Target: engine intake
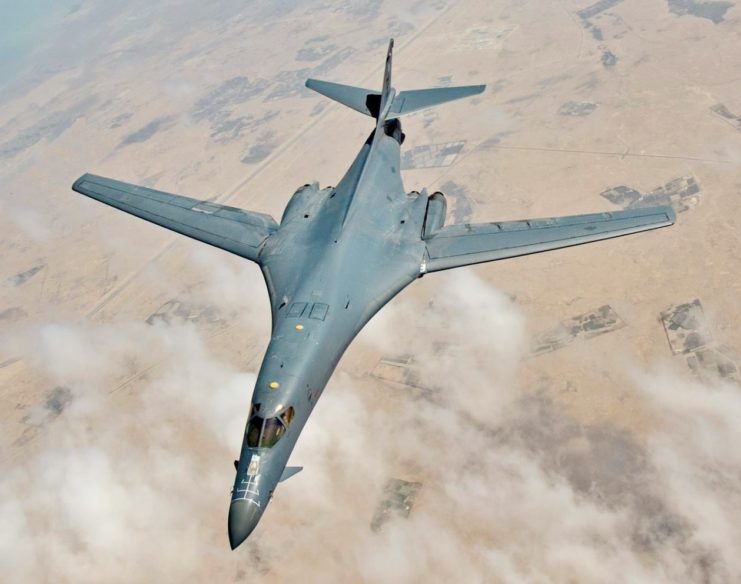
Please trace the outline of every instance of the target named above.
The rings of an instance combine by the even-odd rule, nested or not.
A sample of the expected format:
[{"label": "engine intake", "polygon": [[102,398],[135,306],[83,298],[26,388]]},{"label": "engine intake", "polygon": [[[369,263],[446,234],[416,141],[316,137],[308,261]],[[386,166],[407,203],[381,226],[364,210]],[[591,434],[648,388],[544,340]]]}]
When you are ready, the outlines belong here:
[{"label": "engine intake", "polygon": [[447,206],[446,199],[442,192],[436,192],[429,196],[428,200],[423,229],[423,240],[432,236],[444,226],[446,215]]},{"label": "engine intake", "polygon": [[311,213],[316,204],[318,190],[319,185],[316,182],[312,184],[305,184],[298,189],[291,198],[283,213],[281,220],[281,225],[291,221],[297,218],[302,218],[306,215]]}]

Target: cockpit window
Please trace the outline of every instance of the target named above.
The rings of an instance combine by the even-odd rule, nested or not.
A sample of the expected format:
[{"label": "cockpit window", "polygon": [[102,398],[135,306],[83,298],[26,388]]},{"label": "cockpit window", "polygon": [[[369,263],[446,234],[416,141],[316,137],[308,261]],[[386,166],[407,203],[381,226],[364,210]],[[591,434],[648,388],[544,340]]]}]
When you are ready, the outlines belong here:
[{"label": "cockpit window", "polygon": [[260,442],[260,447],[266,448],[270,448],[275,445],[285,432],[286,428],[277,416],[276,418],[271,418],[265,421],[262,436]]},{"label": "cockpit window", "polygon": [[247,434],[247,442],[248,446],[253,448],[257,447],[259,443],[259,439],[263,424],[264,420],[259,416],[253,416],[250,420],[248,425]]},{"label": "cockpit window", "polygon": [[286,432],[294,416],[294,407],[289,407],[278,416],[271,418],[265,419],[255,413],[257,409],[253,407],[253,415],[249,422],[247,430],[247,443],[249,447],[270,448],[275,445]]},{"label": "cockpit window", "polygon": [[280,416],[285,426],[288,427],[290,424],[294,416],[294,409],[293,407],[289,407]]}]

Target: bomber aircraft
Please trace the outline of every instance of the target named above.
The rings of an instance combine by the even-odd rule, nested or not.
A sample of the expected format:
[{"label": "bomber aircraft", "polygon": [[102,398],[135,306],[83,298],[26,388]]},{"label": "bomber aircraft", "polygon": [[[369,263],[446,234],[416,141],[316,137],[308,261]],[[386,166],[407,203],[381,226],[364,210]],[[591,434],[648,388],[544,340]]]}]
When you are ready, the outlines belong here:
[{"label": "bomber aircraft", "polygon": [[309,79],[306,86],[375,120],[375,126],[337,187],[320,188],[317,183],[302,186],[292,195],[279,224],[269,215],[167,193],[89,174],[82,175],[72,186],[75,191],[163,227],[258,263],[268,288],[272,314],[272,333],[254,390],[231,497],[227,533],[233,550],[255,530],[278,484],[302,469],[286,466],[299,435],[344,351],[367,322],[390,300],[413,281],[431,272],[563,248],[672,225],[676,219],[672,208],[665,206],[552,218],[446,225],[446,200],[443,193],[405,192],[400,175],[400,149],[405,137],[398,117],[449,101],[482,93],[485,85],[423,89],[396,92],[391,83],[393,38],[389,44],[381,91]]}]

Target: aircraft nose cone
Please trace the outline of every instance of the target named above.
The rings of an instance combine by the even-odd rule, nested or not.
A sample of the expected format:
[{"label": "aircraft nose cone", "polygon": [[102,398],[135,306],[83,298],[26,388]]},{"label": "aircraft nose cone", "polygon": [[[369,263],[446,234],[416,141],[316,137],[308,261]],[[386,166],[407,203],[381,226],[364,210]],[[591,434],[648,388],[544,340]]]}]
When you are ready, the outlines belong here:
[{"label": "aircraft nose cone", "polygon": [[257,525],[261,517],[262,513],[261,509],[254,503],[246,500],[236,500],[231,503],[229,511],[228,524],[228,531],[231,548],[235,549],[250,535]]}]

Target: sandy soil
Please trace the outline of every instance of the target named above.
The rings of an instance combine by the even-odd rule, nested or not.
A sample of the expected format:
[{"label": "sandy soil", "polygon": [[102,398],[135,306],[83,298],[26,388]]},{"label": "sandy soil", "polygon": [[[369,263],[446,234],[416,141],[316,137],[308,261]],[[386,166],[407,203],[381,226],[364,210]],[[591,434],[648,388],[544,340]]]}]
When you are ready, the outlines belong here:
[{"label": "sandy soil", "polygon": [[[731,582],[740,579],[741,459],[737,455],[741,340],[740,269],[741,124],[739,8],[722,2],[663,0],[430,3],[216,4],[212,8],[134,3],[122,13],[94,3],[62,15],[34,54],[29,69],[4,90],[0,103],[0,251],[0,438],[3,560],[12,581],[279,581],[637,582]],[[306,470],[283,485],[253,538],[235,553],[228,550],[225,514],[253,380],[270,333],[267,296],[257,267],[94,203],[70,191],[72,181],[86,171],[279,216],[295,188],[309,181],[335,185],[372,127],[367,119],[302,88],[306,76],[376,87],[388,36],[396,36],[394,84],[400,89],[449,84],[487,83],[484,95],[404,119],[407,190],[442,189],[449,197],[449,223],[577,214],[622,208],[602,194],[621,186],[668,201],[679,210],[675,227],[616,240],[425,277],[396,298],[347,351],[292,459]],[[407,518],[392,519],[376,533],[369,526],[389,477],[423,483]],[[620,322],[575,331],[573,319],[607,305]],[[683,319],[667,333],[660,313],[698,298],[702,307]],[[428,146],[461,142],[463,147],[441,167]],[[672,335],[702,330],[700,345],[672,350]],[[405,364],[389,382],[378,361],[403,358]]]}]

